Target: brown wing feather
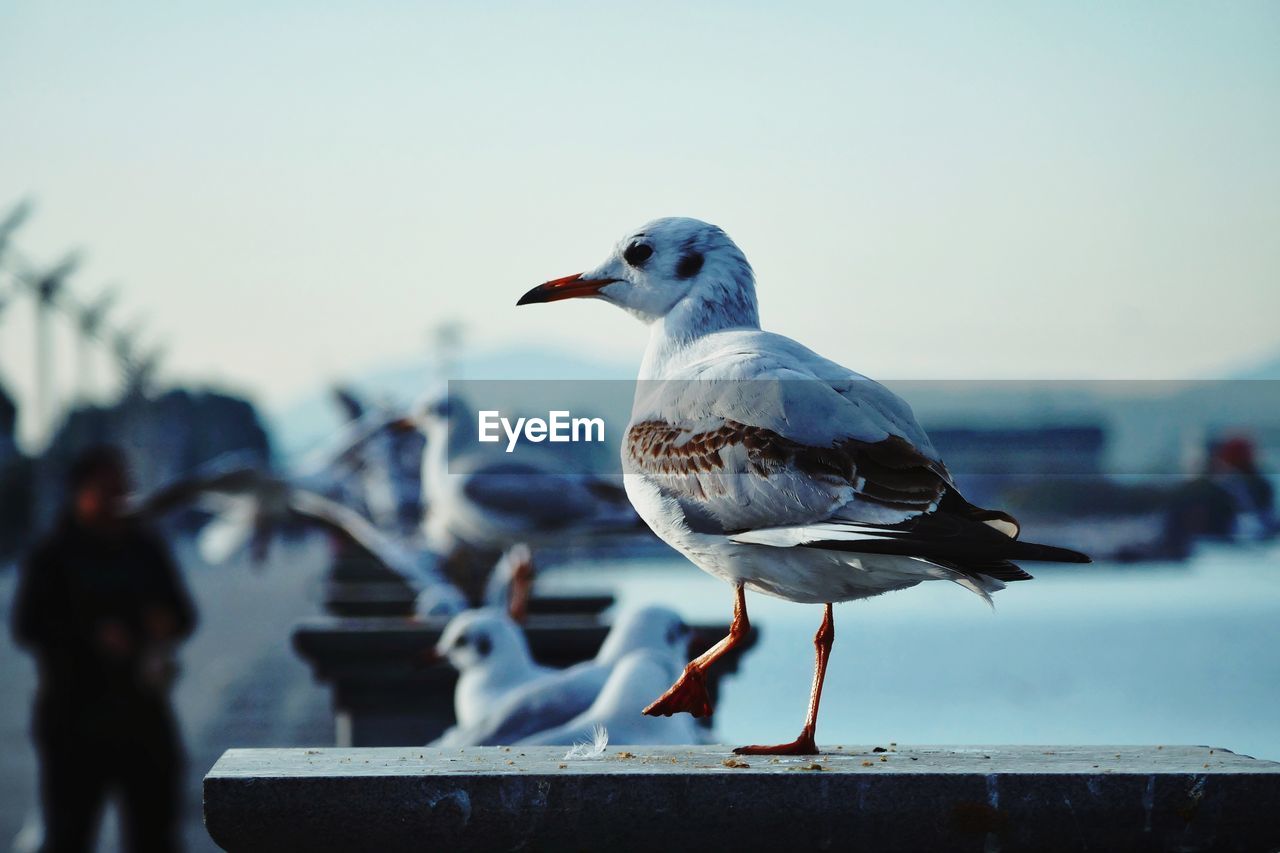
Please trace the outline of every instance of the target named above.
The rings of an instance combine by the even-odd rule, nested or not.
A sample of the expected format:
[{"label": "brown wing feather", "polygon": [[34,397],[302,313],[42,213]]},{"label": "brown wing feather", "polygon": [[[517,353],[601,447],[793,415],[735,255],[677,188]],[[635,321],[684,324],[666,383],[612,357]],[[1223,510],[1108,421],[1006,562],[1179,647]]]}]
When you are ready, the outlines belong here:
[{"label": "brown wing feather", "polygon": [[752,426],[729,420],[714,430],[696,432],[656,420],[634,424],[628,430],[624,444],[626,454],[639,468],[657,476],[721,472],[724,464],[722,451],[742,446],[753,473],[766,477],[781,467],[793,467],[813,477],[850,485],[864,499],[898,509],[926,511],[936,506],[952,483],[944,465],[925,456],[902,437],[892,436],[876,443],[847,439],[827,448],[803,445],[766,428]]}]

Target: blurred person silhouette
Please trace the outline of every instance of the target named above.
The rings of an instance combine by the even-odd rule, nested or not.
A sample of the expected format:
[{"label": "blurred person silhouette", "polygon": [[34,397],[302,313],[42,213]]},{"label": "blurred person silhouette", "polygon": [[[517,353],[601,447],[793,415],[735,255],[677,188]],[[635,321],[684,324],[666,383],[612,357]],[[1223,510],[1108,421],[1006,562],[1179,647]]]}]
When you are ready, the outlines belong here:
[{"label": "blurred person silhouette", "polygon": [[1234,436],[1208,445],[1202,472],[1178,490],[1168,521],[1168,529],[1182,532],[1184,538],[1203,538],[1222,541],[1247,541],[1268,539],[1280,532],[1280,523],[1276,517],[1274,488],[1259,463],[1254,443],[1244,436]]},{"label": "blurred person silhouette", "polygon": [[1274,489],[1258,462],[1256,449],[1252,440],[1243,436],[1232,436],[1218,444],[1213,453],[1210,476],[1221,489],[1231,496],[1237,515],[1234,533],[1249,538],[1265,538],[1275,535],[1277,526]]},{"label": "blurred person silhouette", "polygon": [[112,447],[97,447],[78,456],[70,471],[68,504],[52,532],[36,546],[23,566],[13,609],[13,635],[36,656],[40,676],[31,729],[40,764],[40,795],[46,851],[80,851],[92,848],[107,797],[118,793],[124,849],[138,851],[177,850],[183,753],[168,693],[176,672],[174,654],[178,643],[190,634],[196,621],[193,605],[166,545],[158,536],[124,513],[129,481],[123,455]]}]

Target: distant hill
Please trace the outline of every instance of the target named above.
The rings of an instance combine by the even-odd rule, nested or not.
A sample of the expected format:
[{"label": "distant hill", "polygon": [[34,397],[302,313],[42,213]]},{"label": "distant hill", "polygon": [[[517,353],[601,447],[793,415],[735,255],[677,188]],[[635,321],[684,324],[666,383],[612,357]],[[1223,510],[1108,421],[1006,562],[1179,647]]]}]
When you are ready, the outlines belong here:
[{"label": "distant hill", "polygon": [[1280,354],[1272,358],[1252,367],[1240,371],[1231,378],[1249,380],[1280,380]]}]

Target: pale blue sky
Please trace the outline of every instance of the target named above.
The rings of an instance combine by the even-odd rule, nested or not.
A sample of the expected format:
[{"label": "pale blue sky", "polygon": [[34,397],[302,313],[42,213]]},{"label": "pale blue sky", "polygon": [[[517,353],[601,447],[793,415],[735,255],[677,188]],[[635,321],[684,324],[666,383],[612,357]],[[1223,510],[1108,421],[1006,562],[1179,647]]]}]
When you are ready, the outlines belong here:
[{"label": "pale blue sky", "polygon": [[[171,371],[185,378],[221,380],[279,401],[329,378],[420,351],[433,321],[460,319],[477,347],[536,339],[637,360],[645,334],[631,318],[596,302],[516,310],[514,299],[533,283],[594,265],[622,233],[656,215],[692,215],[724,225],[757,267],[764,322],[866,373],[887,377],[1200,377],[1280,348],[1280,4],[1159,2],[1028,4],[666,3],[8,3],[0,8],[0,204],[32,192],[41,206],[19,243],[41,258],[79,242],[91,253],[79,290],[120,279],[129,305],[171,344]],[[26,310],[0,324],[0,369],[29,374]]]}]

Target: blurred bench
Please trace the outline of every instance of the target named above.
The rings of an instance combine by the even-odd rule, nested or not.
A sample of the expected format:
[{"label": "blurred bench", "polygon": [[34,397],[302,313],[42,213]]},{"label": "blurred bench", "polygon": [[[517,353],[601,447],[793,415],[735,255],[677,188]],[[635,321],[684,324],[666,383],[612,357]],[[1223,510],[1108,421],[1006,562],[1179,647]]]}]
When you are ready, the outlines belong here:
[{"label": "blurred bench", "polygon": [[870,849],[883,850],[1273,850],[1280,846],[1280,765],[1205,747],[884,747],[878,752],[867,746],[837,748],[818,758],[735,757],[725,747],[611,747],[601,759],[564,761],[564,748],[230,750],[204,779],[205,822],[214,841],[230,851],[375,851],[521,849],[644,850]]},{"label": "blurred bench", "polygon": [[[331,581],[325,584],[324,605],[327,613],[341,617],[411,616],[415,613],[416,591],[406,583],[397,580],[385,581]],[[551,595],[537,593],[529,600],[529,614],[571,614],[594,615],[601,613],[613,605],[615,599],[610,593],[589,593]]]}]

